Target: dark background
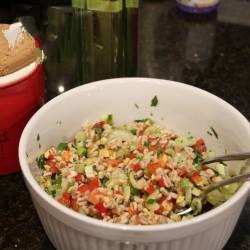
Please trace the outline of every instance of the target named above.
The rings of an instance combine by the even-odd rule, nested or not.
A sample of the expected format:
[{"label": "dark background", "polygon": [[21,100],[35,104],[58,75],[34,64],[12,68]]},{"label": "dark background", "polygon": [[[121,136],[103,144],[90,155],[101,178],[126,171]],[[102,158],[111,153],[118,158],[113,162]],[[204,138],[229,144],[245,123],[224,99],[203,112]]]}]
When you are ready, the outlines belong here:
[{"label": "dark background", "polygon": [[[217,13],[204,16],[185,15],[176,9],[174,1],[161,0],[163,1],[141,1],[139,13],[137,76],[163,78],[182,82],[202,88],[222,98],[234,106],[250,120],[250,1],[244,0],[222,0]],[[54,249],[43,230],[32,203],[20,173],[0,177],[0,249],[6,250],[15,249],[31,250]],[[39,34],[43,38],[49,23],[46,14],[50,4],[57,5],[62,1],[33,1],[0,1],[0,22],[12,22],[18,15],[23,15],[24,11],[34,17]],[[231,237],[224,250],[250,250],[250,197],[248,199],[238,223]],[[52,77],[46,70],[46,86],[48,100],[58,94],[56,88],[57,84],[56,80],[51,81]],[[69,78],[65,77],[64,85],[66,90],[76,86]],[[62,10],[62,14],[68,16],[68,8]],[[62,77],[65,72],[61,71]]]}]

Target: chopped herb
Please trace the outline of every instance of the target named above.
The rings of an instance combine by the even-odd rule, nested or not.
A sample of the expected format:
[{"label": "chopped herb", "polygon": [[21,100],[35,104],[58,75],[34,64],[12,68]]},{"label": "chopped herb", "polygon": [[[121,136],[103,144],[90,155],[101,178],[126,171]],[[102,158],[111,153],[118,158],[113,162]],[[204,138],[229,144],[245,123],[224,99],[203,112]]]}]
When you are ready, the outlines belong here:
[{"label": "chopped herb", "polygon": [[216,138],[217,140],[218,138],[218,134],[212,126],[210,126],[210,128],[212,132]]},{"label": "chopped herb", "polygon": [[39,141],[40,141],[40,136],[38,132],[36,140]]},{"label": "chopped herb", "polygon": [[96,165],[94,165],[92,166],[94,171],[97,171],[97,169]]},{"label": "chopped herb", "polygon": [[140,191],[132,186],[130,186],[130,191],[132,196],[134,196],[138,195],[139,192]]},{"label": "chopped herb", "polygon": [[106,122],[111,125],[113,124],[113,118],[112,114],[108,114],[107,119],[106,117]]},{"label": "chopped herb", "polygon": [[147,204],[153,204],[155,201],[155,199],[148,199],[147,202]]},{"label": "chopped herb", "polygon": [[208,129],[207,134],[209,134],[211,137],[213,135],[212,132],[211,133]]},{"label": "chopped herb", "polygon": [[97,148],[101,149],[105,148],[105,145],[103,144],[101,144],[97,146],[99,147]]},{"label": "chopped herb", "polygon": [[41,155],[38,157],[36,159],[37,164],[40,169],[44,169],[44,167],[46,159],[43,153],[42,155]]},{"label": "chopped herb", "polygon": [[41,144],[39,142],[38,146],[40,150],[41,147]]},{"label": "chopped herb", "polygon": [[143,155],[138,155],[137,154],[136,159],[140,161],[143,160]]},{"label": "chopped herb", "polygon": [[145,141],[144,144],[145,147],[149,147],[150,145],[151,144],[147,141]]},{"label": "chopped herb", "polygon": [[62,181],[62,174],[58,174],[57,173],[56,178],[55,180],[52,180],[52,184],[55,185],[55,184],[60,185],[61,185]]},{"label": "chopped herb", "polygon": [[54,197],[55,197],[56,193],[56,190],[54,189],[50,189],[46,187],[44,190],[46,191],[44,192],[46,192],[50,195]]},{"label": "chopped herb", "polygon": [[96,126],[98,127],[95,127],[95,133],[100,136],[102,133],[104,129],[100,127]]},{"label": "chopped herb", "polygon": [[66,143],[59,143],[57,147],[58,152],[59,151],[68,150],[68,144]]},{"label": "chopped herb", "polygon": [[200,165],[203,159],[202,160],[202,156],[199,152],[195,152],[195,157],[193,161],[194,164],[196,164]]},{"label": "chopped herb", "polygon": [[135,103],[134,106],[138,109],[139,109],[139,105]]},{"label": "chopped herb", "polygon": [[137,134],[137,130],[135,129],[131,129],[130,132],[134,135],[136,135]]},{"label": "chopped herb", "polygon": [[158,157],[163,153],[163,149],[159,149],[158,151],[157,149],[157,157]]},{"label": "chopped herb", "polygon": [[109,178],[105,176],[101,179],[101,183],[103,187],[106,187],[106,184],[109,180]]},{"label": "chopped herb", "polygon": [[133,120],[138,123],[141,122],[145,122],[149,120],[148,118],[144,118],[146,119],[141,119]]},{"label": "chopped herb", "polygon": [[153,107],[157,106],[158,102],[158,100],[157,96],[154,96],[152,100],[151,101],[151,107]]},{"label": "chopped herb", "polygon": [[146,123],[144,122],[149,122],[151,125],[155,123],[154,122],[153,120],[149,118],[144,118],[146,119],[141,119],[135,120],[133,121],[138,123],[141,122]]}]

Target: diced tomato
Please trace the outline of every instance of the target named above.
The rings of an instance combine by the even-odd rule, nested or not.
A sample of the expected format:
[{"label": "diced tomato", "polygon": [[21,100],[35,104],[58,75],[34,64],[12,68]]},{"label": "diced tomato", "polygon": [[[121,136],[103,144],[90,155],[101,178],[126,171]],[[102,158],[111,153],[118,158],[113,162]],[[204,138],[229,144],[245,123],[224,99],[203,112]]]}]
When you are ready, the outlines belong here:
[{"label": "diced tomato", "polygon": [[154,183],[151,181],[145,191],[149,194],[152,194],[155,190]]},{"label": "diced tomato", "polygon": [[162,177],[158,180],[157,181],[158,185],[161,187],[165,187],[165,182],[163,177]]},{"label": "diced tomato", "polygon": [[70,200],[71,194],[67,192],[64,192],[63,194],[58,200],[60,203],[68,207],[70,206],[71,201]]},{"label": "diced tomato", "polygon": [[129,216],[137,215],[138,214],[138,210],[130,208],[128,210]]},{"label": "diced tomato", "polygon": [[75,177],[75,179],[78,183],[81,182],[82,182],[82,174],[80,174],[78,173]]},{"label": "diced tomato", "polygon": [[93,204],[97,204],[101,199],[101,197],[104,195],[98,190],[96,189],[94,190],[90,193],[88,197],[88,201]]},{"label": "diced tomato", "polygon": [[115,159],[110,159],[106,158],[108,159],[103,159],[103,162],[107,164],[113,166],[111,167],[116,167],[118,165],[122,162],[122,159],[119,158]]},{"label": "diced tomato", "polygon": [[98,128],[103,128],[105,123],[104,121],[100,121],[100,122],[95,123],[93,127],[93,128],[100,127]]},{"label": "diced tomato", "polygon": [[150,145],[149,147],[149,151],[154,151],[154,152],[158,150],[159,149],[159,145],[157,144],[153,145]]},{"label": "diced tomato", "polygon": [[139,171],[141,168],[141,164],[139,163],[134,163],[133,165],[133,162],[130,166],[135,172]]},{"label": "diced tomato", "polygon": [[97,188],[99,187],[99,180],[97,176],[94,177],[94,178],[90,180],[89,185],[89,190],[92,191]]},{"label": "diced tomato", "polygon": [[183,167],[180,169],[179,168],[178,174],[180,177],[184,177],[187,176],[187,172],[188,173],[186,169]]},{"label": "diced tomato", "polygon": [[130,159],[132,159],[136,158],[136,154],[132,152],[130,152],[127,157]]},{"label": "diced tomato", "polygon": [[160,166],[158,162],[153,162],[155,163],[151,163],[148,165],[148,169],[151,174],[156,174],[156,171]]},{"label": "diced tomato", "polygon": [[102,216],[106,215],[109,211],[109,209],[105,207],[102,201],[98,202],[97,205],[96,203],[94,207],[97,209],[98,213]]},{"label": "diced tomato", "polygon": [[190,178],[194,183],[199,183],[197,182],[201,181],[201,175],[197,172],[196,172],[192,174]]},{"label": "diced tomato", "polygon": [[164,208],[161,204],[160,206],[161,207],[154,212],[157,214],[162,214],[164,212]]},{"label": "diced tomato", "polygon": [[181,148],[179,146],[175,146],[174,149],[176,153],[180,153],[181,152]]},{"label": "diced tomato", "polygon": [[145,125],[139,132],[139,136],[142,136],[147,128],[148,128],[148,125]]},{"label": "diced tomato", "polygon": [[58,168],[56,166],[52,166],[50,170],[52,174],[56,174],[58,172]]},{"label": "diced tomato", "polygon": [[198,139],[194,145],[194,149],[200,153],[204,152],[206,149],[205,141],[201,138],[199,139]]},{"label": "diced tomato", "polygon": [[52,161],[54,159],[54,155],[52,154],[50,154],[47,159],[49,160],[47,161]]},{"label": "diced tomato", "polygon": [[87,191],[89,190],[89,185],[83,185],[79,187],[78,190],[83,194]]},{"label": "diced tomato", "polygon": [[71,208],[76,211],[80,210],[79,209],[79,207],[77,203],[77,199],[73,199],[72,197],[71,202]]},{"label": "diced tomato", "polygon": [[141,153],[145,152],[144,151],[144,146],[141,144],[139,144],[137,148],[137,150]]},{"label": "diced tomato", "polygon": [[159,204],[162,204],[166,199],[165,195],[164,197],[163,195],[159,200],[159,202],[158,200]]}]

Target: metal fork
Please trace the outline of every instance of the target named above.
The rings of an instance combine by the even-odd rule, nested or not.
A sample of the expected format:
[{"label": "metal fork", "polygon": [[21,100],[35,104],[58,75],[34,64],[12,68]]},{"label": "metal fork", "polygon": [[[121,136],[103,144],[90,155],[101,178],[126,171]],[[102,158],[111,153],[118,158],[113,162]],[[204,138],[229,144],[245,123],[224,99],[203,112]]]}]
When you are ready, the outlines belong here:
[{"label": "metal fork", "polygon": [[[206,195],[212,191],[221,187],[227,185],[237,182],[241,182],[250,181],[250,173],[246,173],[244,174],[238,175],[221,181],[216,183],[211,184],[202,190],[202,192],[200,196],[203,201],[206,197]],[[205,165],[212,163],[224,161],[230,161],[243,160],[250,159],[250,152],[245,152],[247,153],[241,153],[233,154],[218,156],[202,161],[202,164]],[[177,213],[179,215],[184,215],[189,213],[193,211],[192,207],[189,207]]]}]

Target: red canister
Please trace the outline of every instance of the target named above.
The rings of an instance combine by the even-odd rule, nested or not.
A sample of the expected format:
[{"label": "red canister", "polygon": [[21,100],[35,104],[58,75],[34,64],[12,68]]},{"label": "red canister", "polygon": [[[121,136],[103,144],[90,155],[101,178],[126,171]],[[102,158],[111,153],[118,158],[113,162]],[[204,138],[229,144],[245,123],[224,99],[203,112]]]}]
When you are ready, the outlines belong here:
[{"label": "red canister", "polygon": [[34,62],[28,66],[11,74],[1,77],[0,78],[0,175],[12,173],[20,170],[18,158],[18,145],[21,134],[28,120],[42,104],[44,100],[44,76],[42,66],[40,63]]}]

